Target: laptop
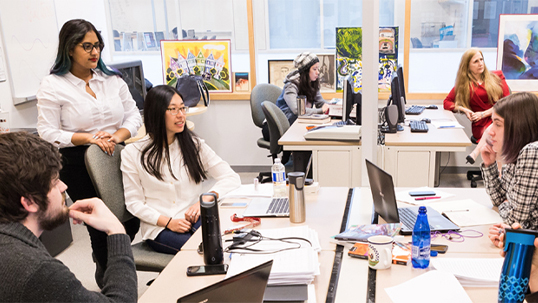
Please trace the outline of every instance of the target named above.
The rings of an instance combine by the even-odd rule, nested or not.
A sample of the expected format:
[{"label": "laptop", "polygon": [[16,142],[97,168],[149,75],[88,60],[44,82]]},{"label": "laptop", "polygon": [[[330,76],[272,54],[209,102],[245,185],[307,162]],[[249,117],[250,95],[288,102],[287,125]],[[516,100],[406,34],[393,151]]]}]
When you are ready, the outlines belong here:
[{"label": "laptop", "polygon": [[[253,198],[243,213],[242,217],[289,217],[289,198],[285,197],[279,198],[274,197],[272,198]],[[311,167],[312,159],[312,155],[309,160],[306,168],[305,177],[305,182]]]},{"label": "laptop", "polygon": [[[366,160],[366,164],[373,200],[375,213],[380,216],[388,223],[402,223],[400,233],[404,235],[412,234],[414,226],[418,213],[419,206],[412,207],[398,208],[397,204],[392,176],[368,160]],[[437,211],[430,207],[427,207],[427,215],[431,231],[447,232],[450,231],[458,231],[460,228],[455,224]]]},{"label": "laptop", "polygon": [[182,297],[177,300],[178,303],[189,302],[205,302],[209,303],[214,302],[262,302],[263,300],[273,260],[271,260],[262,264],[243,272]]}]

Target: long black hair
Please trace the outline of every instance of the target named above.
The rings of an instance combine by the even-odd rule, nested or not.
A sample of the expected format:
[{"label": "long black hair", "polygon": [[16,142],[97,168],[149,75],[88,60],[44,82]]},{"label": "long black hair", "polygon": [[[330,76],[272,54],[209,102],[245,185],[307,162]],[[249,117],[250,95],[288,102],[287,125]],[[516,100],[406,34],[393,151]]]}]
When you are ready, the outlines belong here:
[{"label": "long black hair", "polygon": [[306,95],[308,101],[311,101],[313,104],[317,94],[320,89],[319,76],[315,81],[311,81],[309,74],[311,66],[310,67],[299,72],[299,80],[297,84],[298,88],[298,95]]},{"label": "long black hair", "polygon": [[[58,52],[53,66],[50,71],[50,74],[63,75],[70,71],[72,64],[72,59],[69,53],[71,51],[82,41],[87,33],[93,31],[96,35],[100,44],[104,45],[102,37],[92,23],[82,19],[74,19],[65,23],[60,30],[59,37]],[[107,68],[100,55],[99,57],[97,68],[107,75],[119,75],[119,74]],[[103,49],[99,49],[99,53],[101,54]]]},{"label": "long black hair", "polygon": [[[180,93],[173,87],[166,85],[160,85],[152,88],[147,95],[144,104],[144,122],[146,130],[151,139],[151,143],[144,147],[142,151],[140,160],[143,168],[151,175],[155,177],[163,182],[162,169],[163,162],[166,161],[169,171],[173,178],[177,180],[172,171],[168,140],[165,122],[165,115],[167,115],[167,109],[173,96],[177,94],[182,97]],[[184,130],[180,133],[176,133],[175,137],[183,157],[183,165],[186,166],[189,178],[197,184],[208,178],[200,156],[200,141],[185,125]]]}]

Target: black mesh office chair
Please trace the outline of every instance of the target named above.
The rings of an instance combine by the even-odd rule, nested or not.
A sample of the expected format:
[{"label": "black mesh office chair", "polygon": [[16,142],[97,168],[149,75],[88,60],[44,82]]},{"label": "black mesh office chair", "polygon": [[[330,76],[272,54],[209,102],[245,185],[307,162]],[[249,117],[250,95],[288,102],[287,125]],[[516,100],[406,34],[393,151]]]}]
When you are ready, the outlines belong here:
[{"label": "black mesh office chair", "polygon": [[[479,169],[473,169],[468,171],[467,172],[467,179],[471,181],[471,187],[476,189],[477,185],[477,181],[479,181],[483,180],[481,170]],[[471,142],[476,145],[478,143],[475,137],[471,135]],[[467,156],[467,162],[474,164],[475,161],[469,156]]]},{"label": "black mesh office chair", "polygon": [[[281,88],[275,85],[262,83],[255,86],[252,91],[250,97],[251,113],[254,124],[261,129],[265,120],[265,116],[261,104],[265,101],[269,101],[275,104],[278,98],[282,92]],[[271,180],[271,172],[260,172],[257,178],[261,183],[270,182]],[[263,139],[262,137],[257,140],[257,145],[261,148],[269,150],[270,148],[270,142]]]}]

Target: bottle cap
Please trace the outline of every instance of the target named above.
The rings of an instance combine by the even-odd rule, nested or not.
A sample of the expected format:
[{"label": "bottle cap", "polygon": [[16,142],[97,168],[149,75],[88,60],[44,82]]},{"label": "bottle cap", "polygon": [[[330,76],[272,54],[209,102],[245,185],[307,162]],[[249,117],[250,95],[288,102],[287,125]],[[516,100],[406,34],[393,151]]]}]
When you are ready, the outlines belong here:
[{"label": "bottle cap", "polygon": [[436,251],[431,250],[430,252],[430,256],[432,257],[436,257],[438,254],[438,252]]}]

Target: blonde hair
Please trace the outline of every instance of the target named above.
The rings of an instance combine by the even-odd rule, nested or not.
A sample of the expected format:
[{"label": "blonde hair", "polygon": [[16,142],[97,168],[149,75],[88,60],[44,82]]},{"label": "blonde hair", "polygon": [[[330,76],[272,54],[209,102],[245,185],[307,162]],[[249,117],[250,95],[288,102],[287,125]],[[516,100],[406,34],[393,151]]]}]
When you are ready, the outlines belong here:
[{"label": "blonde hair", "polygon": [[[471,89],[472,88],[471,84],[479,85],[472,75],[469,66],[471,59],[478,53],[480,53],[483,59],[483,53],[477,48],[471,48],[463,54],[459,67],[455,85],[455,105],[470,109],[470,101],[472,92]],[[489,71],[484,63],[484,70],[481,76],[482,76],[483,84],[487,93],[489,101],[492,105],[502,97],[503,91],[500,78],[496,74],[489,72]]]}]

